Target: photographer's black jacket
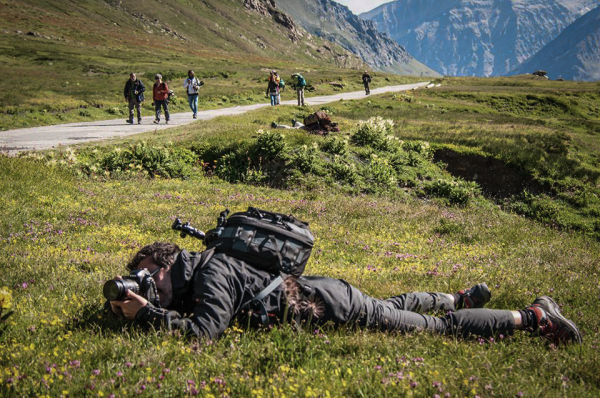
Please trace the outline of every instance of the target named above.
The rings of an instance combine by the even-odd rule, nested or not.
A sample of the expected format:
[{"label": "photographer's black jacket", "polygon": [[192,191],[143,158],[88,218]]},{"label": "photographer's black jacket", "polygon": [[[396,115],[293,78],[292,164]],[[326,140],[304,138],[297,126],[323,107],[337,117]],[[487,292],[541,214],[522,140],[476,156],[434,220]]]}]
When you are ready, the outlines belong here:
[{"label": "photographer's black jacket", "polygon": [[[241,326],[258,324],[258,319],[249,312],[252,308],[245,305],[271,282],[273,275],[252,267],[244,262],[222,253],[215,253],[208,262],[203,260],[209,252],[188,252],[184,250],[178,256],[171,270],[173,293],[173,302],[168,309],[157,308],[149,304],[140,310],[136,316],[136,322],[158,328],[162,327],[212,339],[217,339],[236,318]],[[276,323],[288,316],[300,320],[309,320],[319,324],[331,322],[337,325],[356,321],[363,311],[365,295],[345,281],[323,277],[306,276],[298,278],[288,278],[263,300],[271,322]]]}]

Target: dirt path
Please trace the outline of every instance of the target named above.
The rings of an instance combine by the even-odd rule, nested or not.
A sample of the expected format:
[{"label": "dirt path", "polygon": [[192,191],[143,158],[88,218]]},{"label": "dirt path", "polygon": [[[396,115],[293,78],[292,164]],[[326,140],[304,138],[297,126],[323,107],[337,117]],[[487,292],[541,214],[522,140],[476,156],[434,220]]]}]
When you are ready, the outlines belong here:
[{"label": "dirt path", "polygon": [[[0,131],[0,152],[14,155],[22,151],[50,149],[60,145],[72,145],[77,143],[102,140],[132,135],[150,131],[160,130],[188,124],[195,121],[191,116],[191,112],[173,113],[169,125],[162,124],[156,125],[152,123],[154,116],[144,116],[141,125],[127,125],[124,118],[100,121],[73,123],[49,126],[45,126],[4,131]],[[198,120],[208,120],[216,117],[236,115],[266,107],[271,105],[265,103],[211,110],[198,111]],[[306,98],[306,103],[310,105],[320,105],[341,100],[351,100],[365,98],[364,91],[357,91],[332,95]],[[372,95],[392,92],[406,91],[427,86],[428,82],[384,87],[370,90]],[[282,101],[282,105],[297,105],[295,100]]]}]

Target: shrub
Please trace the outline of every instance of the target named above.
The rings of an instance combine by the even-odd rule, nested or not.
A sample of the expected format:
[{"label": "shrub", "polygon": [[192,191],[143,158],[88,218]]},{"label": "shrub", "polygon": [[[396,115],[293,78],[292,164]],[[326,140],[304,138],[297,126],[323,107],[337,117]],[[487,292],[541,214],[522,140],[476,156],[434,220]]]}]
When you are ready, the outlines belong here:
[{"label": "shrub", "polygon": [[217,176],[224,180],[232,183],[244,181],[248,172],[249,166],[248,158],[235,152],[232,152],[221,157],[218,161],[216,171]]},{"label": "shrub", "polygon": [[358,146],[368,146],[374,149],[381,150],[389,150],[393,145],[395,139],[392,135],[393,132],[394,122],[391,120],[384,119],[380,117],[374,117],[365,122],[364,121],[360,123],[358,130],[351,138],[352,143]]},{"label": "shrub", "polygon": [[358,176],[355,165],[346,161],[340,156],[336,155],[332,162],[328,163],[327,167],[334,179],[340,182],[345,183],[350,185],[354,185],[358,180]]},{"label": "shrub", "polygon": [[408,152],[414,152],[422,155],[428,159],[433,159],[433,151],[429,143],[425,141],[406,141],[402,143],[402,149]]},{"label": "shrub", "polygon": [[321,145],[321,150],[322,150],[333,155],[337,155],[344,156],[348,151],[348,140],[337,136],[333,136],[335,137],[330,137],[323,141]]},{"label": "shrub", "polygon": [[277,132],[265,132],[259,129],[257,139],[250,149],[250,153],[253,159],[261,159],[267,162],[285,157],[284,155],[286,147],[284,136]]},{"label": "shrub", "polygon": [[380,189],[388,189],[392,187],[396,184],[395,169],[390,165],[388,160],[373,154],[371,156],[369,164],[363,169],[363,176],[368,185],[367,186],[367,190],[371,192],[376,192]]},{"label": "shrub", "polygon": [[79,167],[82,172],[88,175],[98,174],[103,171],[112,177],[135,176],[141,173],[150,176],[160,176],[170,178],[186,178],[191,174],[198,159],[194,152],[186,148],[178,147],[157,147],[148,145],[145,141],[125,148],[117,147],[107,152],[101,152],[96,149],[90,152],[80,152],[75,156],[67,150],[66,161]]},{"label": "shrub", "polygon": [[477,191],[477,186],[474,182],[457,181],[441,179],[425,184],[425,192],[430,195],[448,199],[449,203],[460,205],[466,205],[472,197],[474,197]]},{"label": "shrub", "polygon": [[291,160],[292,160],[291,165],[294,168],[304,173],[317,173],[321,170],[320,164],[319,153],[317,144],[314,142],[312,146],[304,145],[298,148],[293,154]]}]

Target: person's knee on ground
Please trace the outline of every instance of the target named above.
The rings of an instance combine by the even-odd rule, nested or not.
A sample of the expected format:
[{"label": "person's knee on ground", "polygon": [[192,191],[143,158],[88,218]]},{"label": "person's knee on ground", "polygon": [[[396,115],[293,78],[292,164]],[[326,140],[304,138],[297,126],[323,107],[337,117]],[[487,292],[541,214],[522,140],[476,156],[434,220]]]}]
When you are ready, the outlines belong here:
[{"label": "person's knee on ground", "polygon": [[489,302],[491,298],[491,292],[488,287],[486,283],[480,283],[468,289],[461,290],[454,294],[454,298],[455,304],[456,309],[469,308],[481,308],[485,306],[485,304]]}]

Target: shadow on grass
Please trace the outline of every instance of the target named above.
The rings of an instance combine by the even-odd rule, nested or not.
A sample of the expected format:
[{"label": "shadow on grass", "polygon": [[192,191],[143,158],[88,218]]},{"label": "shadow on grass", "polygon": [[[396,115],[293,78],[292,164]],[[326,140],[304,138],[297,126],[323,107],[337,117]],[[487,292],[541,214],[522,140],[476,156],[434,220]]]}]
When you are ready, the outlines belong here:
[{"label": "shadow on grass", "polygon": [[133,325],[132,321],[121,319],[111,311],[107,306],[99,307],[96,305],[86,305],[78,316],[73,317],[67,325],[67,330],[92,330],[115,333],[120,332],[127,328],[129,328]]},{"label": "shadow on grass", "polygon": [[6,320],[15,312],[11,311],[9,312],[4,315],[2,315],[2,312],[0,307],[0,337],[2,336],[6,328],[6,323],[5,325]]}]

